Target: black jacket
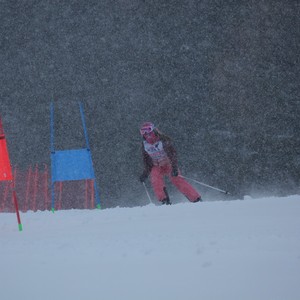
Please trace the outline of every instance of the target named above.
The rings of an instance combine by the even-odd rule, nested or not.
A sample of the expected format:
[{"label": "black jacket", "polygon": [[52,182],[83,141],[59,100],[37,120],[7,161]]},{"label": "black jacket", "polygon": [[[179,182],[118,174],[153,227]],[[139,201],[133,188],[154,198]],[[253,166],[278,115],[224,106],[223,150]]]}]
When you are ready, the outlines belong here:
[{"label": "black jacket", "polygon": [[[171,163],[172,169],[177,169],[178,167],[177,154],[175,149],[171,142],[171,139],[167,136],[163,134],[156,132],[155,133],[159,138],[163,145],[163,148],[167,155]],[[149,176],[150,173],[153,166],[153,162],[152,159],[149,154],[145,151],[144,146],[144,144],[142,144],[142,153],[144,165],[144,170],[143,175],[148,176]]]}]

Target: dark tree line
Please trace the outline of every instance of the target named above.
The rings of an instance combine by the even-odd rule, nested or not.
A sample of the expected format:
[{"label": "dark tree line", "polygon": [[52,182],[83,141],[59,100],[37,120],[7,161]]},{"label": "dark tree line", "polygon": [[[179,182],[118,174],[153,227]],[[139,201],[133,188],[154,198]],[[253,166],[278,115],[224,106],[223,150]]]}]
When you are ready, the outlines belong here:
[{"label": "dark tree line", "polygon": [[[299,114],[300,110],[299,89],[299,65],[300,17],[298,1],[219,1],[140,1],[136,0],[104,1],[17,1],[5,0],[0,2],[1,113],[8,138],[12,162],[24,168],[36,162],[50,164],[50,102],[55,102],[57,148],[73,148],[85,146],[77,101],[83,102],[96,172],[104,207],[123,205],[131,206],[144,204],[148,201],[137,178],[141,172],[139,125],[142,121],[151,120],[164,132],[173,138],[179,155],[182,172],[188,176],[233,192],[236,196],[259,193],[280,195],[299,192],[300,138]],[[208,199],[217,199],[221,195],[209,194],[205,188],[198,188]]]}]

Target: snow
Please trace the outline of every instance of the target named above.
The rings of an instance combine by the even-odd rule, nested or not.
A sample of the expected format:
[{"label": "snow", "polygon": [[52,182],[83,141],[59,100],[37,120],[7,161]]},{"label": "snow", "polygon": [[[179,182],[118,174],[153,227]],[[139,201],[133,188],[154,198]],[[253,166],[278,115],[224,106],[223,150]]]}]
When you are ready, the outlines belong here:
[{"label": "snow", "polygon": [[0,213],[0,252],[1,256],[0,279],[1,300],[46,300],[51,299],[94,300],[136,300],[179,300],[249,299],[296,300],[300,299],[300,195],[281,197],[274,197],[254,199],[250,197],[234,201],[210,201],[194,204],[186,202],[170,206],[158,206],[151,204],[142,207],[128,208],[115,208],[100,210],[74,210],[51,212],[33,212],[21,213],[23,231],[19,233],[15,215],[10,213]]}]

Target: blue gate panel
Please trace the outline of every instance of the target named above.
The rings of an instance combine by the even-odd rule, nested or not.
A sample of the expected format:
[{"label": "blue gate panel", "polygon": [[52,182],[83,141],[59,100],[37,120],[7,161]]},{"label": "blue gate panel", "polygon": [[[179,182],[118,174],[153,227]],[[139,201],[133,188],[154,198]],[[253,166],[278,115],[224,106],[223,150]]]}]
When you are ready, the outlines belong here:
[{"label": "blue gate panel", "polygon": [[94,173],[93,169],[91,156],[90,152],[86,149],[78,149],[74,150],[70,150],[56,151],[51,154],[52,178],[52,182],[60,181],[75,180],[94,179]]}]

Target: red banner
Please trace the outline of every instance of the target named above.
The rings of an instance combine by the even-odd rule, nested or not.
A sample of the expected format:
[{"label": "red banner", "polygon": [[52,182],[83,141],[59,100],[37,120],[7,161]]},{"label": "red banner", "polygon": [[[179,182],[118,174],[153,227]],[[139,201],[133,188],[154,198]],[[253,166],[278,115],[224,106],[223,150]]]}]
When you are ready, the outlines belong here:
[{"label": "red banner", "polygon": [[13,180],[12,172],[7,147],[4,131],[2,126],[1,117],[0,120],[0,181],[6,181]]}]

